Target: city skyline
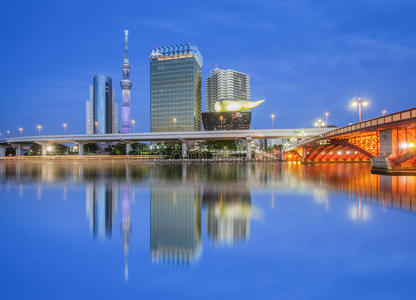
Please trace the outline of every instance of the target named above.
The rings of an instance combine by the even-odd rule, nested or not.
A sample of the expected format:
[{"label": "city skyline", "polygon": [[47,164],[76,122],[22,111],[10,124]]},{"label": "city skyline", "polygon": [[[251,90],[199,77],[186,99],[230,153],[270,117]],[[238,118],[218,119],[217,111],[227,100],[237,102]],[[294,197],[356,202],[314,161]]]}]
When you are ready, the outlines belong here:
[{"label": "city skyline", "polygon": [[[110,23],[103,25],[106,30],[99,31],[98,26],[86,26],[97,19],[96,14],[86,19],[79,25],[69,28],[70,17],[79,6],[76,2],[73,9],[68,9],[64,4],[50,4],[48,9],[56,13],[46,15],[42,12],[27,14],[23,20],[15,4],[8,4],[8,15],[3,18],[6,23],[13,19],[16,26],[1,30],[9,46],[3,52],[3,73],[1,78],[4,85],[0,129],[4,135],[8,129],[11,135],[19,135],[18,128],[24,128],[24,135],[36,135],[36,124],[43,124],[43,134],[55,134],[63,132],[62,123],[68,123],[68,133],[81,133],[83,125],[83,103],[88,92],[88,82],[93,74],[104,73],[116,80],[120,80],[119,67],[119,58],[123,50],[119,45],[120,33],[127,27],[134,35],[134,42],[129,45],[131,56],[134,56],[132,80],[143,89],[137,89],[132,97],[132,119],[138,120],[135,131],[149,131],[149,92],[147,58],[148,50],[157,45],[191,40],[203,51],[205,59],[202,78],[206,78],[209,71],[217,64],[221,67],[235,69],[252,75],[252,99],[270,99],[253,117],[254,128],[270,128],[269,114],[272,110],[276,115],[277,124],[282,127],[294,127],[311,126],[317,117],[322,117],[326,111],[330,111],[330,122],[340,126],[357,120],[355,111],[348,109],[349,100],[356,96],[370,98],[371,104],[363,113],[364,119],[380,115],[383,109],[392,112],[407,108],[414,94],[412,84],[415,61],[412,54],[414,41],[407,34],[414,26],[407,9],[399,5],[389,14],[385,13],[389,5],[383,2],[377,5],[348,3],[342,13],[335,11],[337,4],[316,4],[316,8],[304,3],[289,3],[285,2],[269,3],[263,8],[258,4],[242,3],[240,7],[225,5],[221,11],[210,9],[204,12],[205,5],[188,8],[181,6],[171,11],[152,16],[146,6],[131,5],[131,12],[121,14]],[[189,29],[172,17],[175,12],[181,16],[196,13],[185,22],[195,21],[195,26]],[[133,22],[132,15],[140,16],[140,11],[146,11],[147,16],[140,21]],[[309,108],[305,111],[294,110],[293,101]],[[24,65],[25,72],[19,74],[19,87],[12,80]],[[26,45],[36,38],[37,44],[28,53]],[[33,28],[27,25],[35,18],[40,21]],[[53,31],[46,26],[52,22],[57,24]],[[216,31],[215,37],[199,33]],[[298,24],[291,20],[297,14],[306,18],[297,18]],[[103,12],[109,13],[112,8],[104,5]],[[117,86],[115,95],[121,95],[121,89]],[[404,1],[399,1],[411,7],[415,4]],[[109,46],[105,50],[99,45],[104,43]],[[256,15],[249,14],[251,9],[256,9]],[[47,61],[48,69],[41,68]],[[404,18],[407,22],[394,22]],[[276,37],[270,41],[271,34]],[[121,98],[115,97],[120,104]],[[245,16],[248,22],[242,22]],[[30,27],[31,35],[27,34]],[[55,39],[52,43],[46,42]]]}]

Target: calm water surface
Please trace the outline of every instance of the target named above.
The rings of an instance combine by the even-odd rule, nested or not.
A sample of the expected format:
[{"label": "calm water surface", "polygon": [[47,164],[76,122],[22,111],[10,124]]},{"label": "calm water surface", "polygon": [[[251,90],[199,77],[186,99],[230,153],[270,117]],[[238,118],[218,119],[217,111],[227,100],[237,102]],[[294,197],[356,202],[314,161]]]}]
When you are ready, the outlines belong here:
[{"label": "calm water surface", "polygon": [[415,234],[416,224],[416,177],[380,176],[370,174],[370,166],[366,164],[331,164],[308,166],[293,164],[196,164],[184,165],[146,164],[130,162],[0,162],[0,231],[2,243],[0,249],[0,299],[307,299],[416,299],[416,249]]}]

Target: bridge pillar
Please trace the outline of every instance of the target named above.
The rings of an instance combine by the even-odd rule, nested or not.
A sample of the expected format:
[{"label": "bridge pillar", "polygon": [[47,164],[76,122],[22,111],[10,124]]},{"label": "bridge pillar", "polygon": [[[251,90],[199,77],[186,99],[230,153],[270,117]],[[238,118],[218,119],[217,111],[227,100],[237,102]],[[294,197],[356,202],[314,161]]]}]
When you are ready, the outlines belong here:
[{"label": "bridge pillar", "polygon": [[399,135],[398,128],[393,128],[379,131],[379,147],[380,151],[378,156],[372,159],[372,173],[388,173],[407,172],[399,166],[395,166],[394,160],[399,157],[399,151],[400,153],[399,144]]},{"label": "bridge pillar", "polygon": [[41,154],[42,156],[46,156],[47,154],[47,149],[48,145],[46,144],[41,144]]},{"label": "bridge pillar", "polygon": [[126,143],[126,155],[129,155],[130,151],[132,150],[131,143]]},{"label": "bridge pillar", "polygon": [[6,152],[6,149],[7,147],[3,145],[0,145],[0,157],[4,157]]},{"label": "bridge pillar", "polygon": [[79,156],[83,156],[84,154],[84,147],[85,143],[78,143],[78,154]]},{"label": "bridge pillar", "polygon": [[397,152],[397,128],[393,128],[379,131],[379,143],[380,143],[379,147],[380,151],[378,156],[372,159],[372,172],[388,172],[392,170],[392,166],[390,156],[395,156]]},{"label": "bridge pillar", "polygon": [[249,160],[251,159],[252,145],[251,141],[251,137],[247,137],[246,140],[246,159]]},{"label": "bridge pillar", "polygon": [[20,144],[16,144],[12,146],[16,149],[15,150],[16,156],[22,156],[22,145]]},{"label": "bridge pillar", "polygon": [[182,158],[187,158],[188,156],[187,146],[187,142],[186,141],[182,141]]}]

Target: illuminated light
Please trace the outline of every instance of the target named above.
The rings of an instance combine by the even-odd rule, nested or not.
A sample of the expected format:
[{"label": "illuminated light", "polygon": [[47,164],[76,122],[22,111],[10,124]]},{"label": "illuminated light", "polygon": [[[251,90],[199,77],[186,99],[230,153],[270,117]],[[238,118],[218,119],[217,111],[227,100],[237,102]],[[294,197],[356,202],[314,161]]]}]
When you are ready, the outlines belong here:
[{"label": "illuminated light", "polygon": [[338,155],[342,155],[343,153],[340,151],[338,151]]},{"label": "illuminated light", "polygon": [[332,153],[334,152],[330,152],[330,155],[334,154]]},{"label": "illuminated light", "polygon": [[399,146],[403,149],[406,149],[408,147],[407,143],[403,143]]},{"label": "illuminated light", "polygon": [[322,155],[325,155],[325,152],[322,152]]},{"label": "illuminated light", "polygon": [[53,150],[53,147],[52,146],[48,146],[47,148],[47,152],[48,150],[49,152]]},{"label": "illuminated light", "polygon": [[413,143],[409,143],[408,146],[410,148],[414,148],[415,145]]},{"label": "illuminated light", "polygon": [[266,100],[252,101],[245,101],[243,100],[239,101],[225,100],[223,101],[217,101],[215,104],[215,111],[218,112],[231,112],[248,110],[253,108],[259,105],[265,101]]},{"label": "illuminated light", "polygon": [[350,151],[345,152],[348,154],[350,154]]},{"label": "illuminated light", "polygon": [[289,154],[288,157],[291,158],[293,156]]},{"label": "illuminated light", "polygon": [[354,150],[354,154],[357,154],[359,152],[355,151]]}]

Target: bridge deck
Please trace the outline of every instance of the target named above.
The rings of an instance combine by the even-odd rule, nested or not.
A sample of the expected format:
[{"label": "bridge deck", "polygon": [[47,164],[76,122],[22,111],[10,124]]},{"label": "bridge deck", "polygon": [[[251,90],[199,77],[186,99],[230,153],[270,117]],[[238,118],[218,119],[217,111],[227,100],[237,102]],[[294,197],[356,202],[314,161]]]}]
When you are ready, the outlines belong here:
[{"label": "bridge deck", "polygon": [[[298,137],[301,131],[304,137],[310,137],[320,135],[319,128],[300,128],[298,129],[272,129],[250,130],[210,131],[176,132],[156,132],[140,133],[118,134],[98,134],[88,135],[84,134],[66,135],[60,135],[17,137],[13,137],[4,139],[0,139],[0,144],[5,144],[44,143],[62,143],[85,142],[123,142],[146,141],[175,141],[210,140],[230,140],[242,138],[265,139],[272,139]],[[322,128],[322,132],[326,132],[331,129]]]},{"label": "bridge deck", "polygon": [[327,132],[322,135],[323,138],[329,138],[359,131],[363,131],[374,130],[386,127],[397,125],[403,122],[407,122],[409,121],[416,120],[416,108],[413,108],[406,110],[383,116],[375,118],[358,123],[349,125]]}]

